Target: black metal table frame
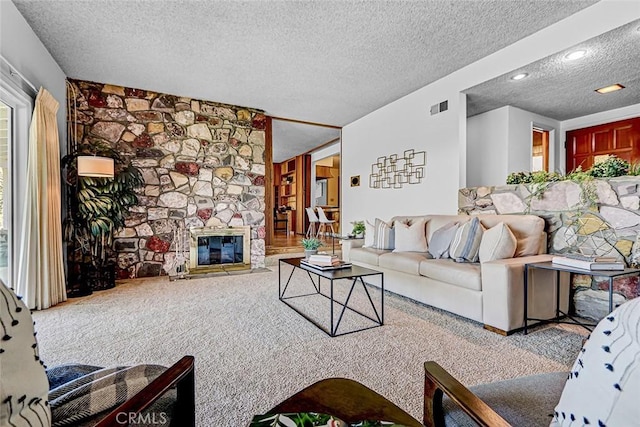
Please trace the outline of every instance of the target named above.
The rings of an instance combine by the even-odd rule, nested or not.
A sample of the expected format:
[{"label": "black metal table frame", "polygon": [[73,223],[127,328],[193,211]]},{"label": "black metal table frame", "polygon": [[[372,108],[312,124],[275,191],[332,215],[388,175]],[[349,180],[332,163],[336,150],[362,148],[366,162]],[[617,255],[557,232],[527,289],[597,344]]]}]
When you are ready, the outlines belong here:
[{"label": "black metal table frame", "polygon": [[[626,268],[623,270],[588,270],[570,267],[557,264],[547,261],[548,262],[528,263],[524,265],[524,324],[523,333],[525,336],[528,332],[528,320],[537,321],[542,323],[551,322],[573,324],[579,325],[590,331],[596,324],[583,323],[570,315],[560,310],[560,273],[570,273],[569,286],[569,298],[571,298],[571,274],[580,274],[592,276],[597,276],[608,277],[609,309],[609,314],[613,309],[613,282],[615,278],[631,274],[639,274],[640,270],[636,269]],[[530,268],[537,269],[551,270],[556,272],[556,304],[555,317],[550,319],[541,319],[528,317],[528,272]],[[564,317],[568,318],[572,321],[560,321]]]},{"label": "black metal table frame", "polygon": [[[279,299],[288,306],[331,337],[345,335],[378,327],[384,325],[384,276],[383,272],[357,266],[348,269],[330,270],[317,270],[300,264],[300,260],[305,258],[287,258],[279,260],[278,266],[279,286]],[[287,300],[304,297],[314,295],[320,295],[330,300],[330,329],[328,330],[319,323],[288,302]],[[316,292],[292,296],[284,296],[296,268],[306,272]],[[341,333],[337,332],[346,308],[375,323],[371,326]],[[376,319],[347,305],[358,282],[362,284],[363,288],[376,317]],[[380,275],[380,314],[378,311],[362,277]],[[344,303],[334,299],[334,280],[352,279],[351,287]],[[282,284],[282,263],[289,264],[292,268],[284,288]],[[330,292],[328,296],[321,292],[321,277],[330,281]],[[343,306],[336,323],[334,321],[334,304]],[[318,277],[317,283],[313,278],[312,274]]]}]

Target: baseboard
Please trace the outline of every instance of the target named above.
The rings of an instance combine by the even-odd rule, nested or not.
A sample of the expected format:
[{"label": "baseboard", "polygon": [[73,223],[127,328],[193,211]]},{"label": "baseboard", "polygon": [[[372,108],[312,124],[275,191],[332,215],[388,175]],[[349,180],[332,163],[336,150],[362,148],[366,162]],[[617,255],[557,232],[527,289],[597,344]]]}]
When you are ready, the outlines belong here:
[{"label": "baseboard", "polygon": [[488,325],[484,324],[486,325],[483,325],[484,329],[488,330],[495,333],[499,334],[503,336],[508,336],[520,330],[521,329],[517,329],[509,331],[508,332],[492,326]]}]

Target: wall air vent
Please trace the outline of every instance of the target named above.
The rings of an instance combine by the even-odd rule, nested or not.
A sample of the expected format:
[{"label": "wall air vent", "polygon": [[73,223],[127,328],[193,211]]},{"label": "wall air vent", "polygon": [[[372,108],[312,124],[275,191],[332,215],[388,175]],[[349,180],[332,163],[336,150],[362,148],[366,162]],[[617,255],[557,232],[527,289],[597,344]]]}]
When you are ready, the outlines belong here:
[{"label": "wall air vent", "polygon": [[437,104],[435,104],[430,107],[430,111],[431,115],[434,115],[448,110],[448,99]]}]

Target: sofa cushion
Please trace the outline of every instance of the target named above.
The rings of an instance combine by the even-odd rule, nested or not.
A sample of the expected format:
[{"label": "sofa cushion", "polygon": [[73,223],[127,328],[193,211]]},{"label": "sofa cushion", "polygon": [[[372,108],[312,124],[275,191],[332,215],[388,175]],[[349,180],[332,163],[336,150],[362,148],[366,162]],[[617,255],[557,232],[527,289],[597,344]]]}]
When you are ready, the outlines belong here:
[{"label": "sofa cushion", "polygon": [[428,254],[416,252],[392,253],[394,252],[381,255],[378,260],[378,266],[389,269],[415,275],[419,275],[420,262],[428,259]]},{"label": "sofa cushion", "polygon": [[517,242],[515,237],[508,226],[501,222],[483,233],[479,249],[479,261],[482,262],[492,261],[502,259],[511,258],[515,253]]},{"label": "sofa cushion", "polygon": [[437,230],[433,233],[429,242],[428,249],[429,253],[434,259],[449,258],[449,248],[459,226],[457,222],[450,222]]},{"label": "sofa cushion", "polygon": [[478,262],[478,253],[484,229],[477,217],[473,217],[475,218],[459,227],[450,246],[450,257],[454,259],[458,262]]},{"label": "sofa cushion", "polygon": [[436,280],[461,287],[479,291],[482,289],[481,282],[481,271],[479,263],[457,263],[450,259],[433,259],[420,262],[419,271],[420,275]]},{"label": "sofa cushion", "polygon": [[370,248],[360,247],[362,248],[352,248],[349,253],[349,258],[352,262],[354,261],[376,266],[378,265],[378,260],[379,256],[383,254],[390,253],[390,250],[385,250]]},{"label": "sofa cushion", "polygon": [[640,407],[637,402],[640,391],[640,310],[640,298],[635,298],[623,304],[600,321],[589,337],[578,356],[570,372],[559,402],[555,409],[550,427],[588,425],[624,426],[635,425],[640,418]]},{"label": "sofa cushion", "polygon": [[398,222],[394,223],[394,234],[395,238],[394,243],[394,252],[427,252],[427,244],[425,232],[426,219],[421,219],[412,223]]},{"label": "sofa cushion", "polygon": [[374,234],[374,242],[372,247],[377,249],[390,250],[394,249],[394,231],[390,223],[388,223],[378,218],[375,219]]}]

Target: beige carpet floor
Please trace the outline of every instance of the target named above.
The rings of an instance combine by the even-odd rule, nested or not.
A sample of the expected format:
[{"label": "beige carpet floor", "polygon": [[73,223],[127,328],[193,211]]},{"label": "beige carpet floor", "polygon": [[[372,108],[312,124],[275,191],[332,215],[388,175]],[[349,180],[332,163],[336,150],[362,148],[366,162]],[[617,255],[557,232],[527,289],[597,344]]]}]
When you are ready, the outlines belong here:
[{"label": "beige carpet floor", "polygon": [[[196,358],[196,405],[198,426],[245,426],[255,413],[262,413],[297,391],[323,378],[344,377],[355,379],[385,396],[418,419],[422,417],[423,363],[428,360],[437,361],[467,385],[537,373],[568,369],[580,348],[584,333],[554,325],[536,328],[528,335],[517,334],[506,337],[484,330],[480,324],[389,294],[385,295],[385,326],[334,338],[330,337],[278,300],[278,279],[277,267],[272,270],[249,274],[170,281],[166,278],[132,280],[119,283],[114,289],[97,292],[90,296],[69,301],[47,310],[34,313],[42,357],[48,366],[73,362],[104,366],[150,363],[169,365],[188,353]],[[297,303],[319,319],[329,321],[326,303],[311,300]],[[297,270],[289,291],[303,292],[311,288],[306,275]],[[367,301],[361,288],[354,295],[356,305],[366,306]],[[359,324],[357,317],[345,315],[344,328]],[[336,294],[344,295],[345,282],[336,284]],[[371,289],[374,302],[379,298],[379,290]]]}]

